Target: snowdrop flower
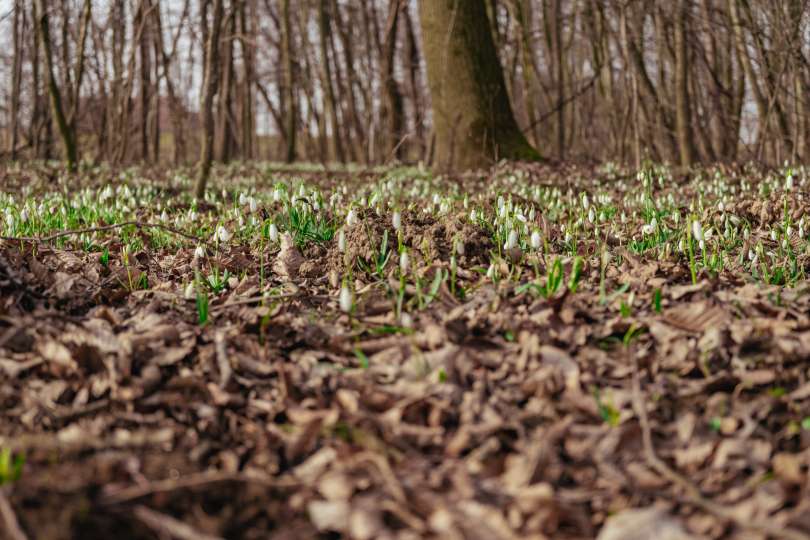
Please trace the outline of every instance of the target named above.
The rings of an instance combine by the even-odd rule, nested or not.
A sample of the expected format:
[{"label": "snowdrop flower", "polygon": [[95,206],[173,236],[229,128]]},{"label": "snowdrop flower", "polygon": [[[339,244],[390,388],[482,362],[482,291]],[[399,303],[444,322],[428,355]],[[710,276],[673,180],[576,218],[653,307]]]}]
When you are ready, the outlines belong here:
[{"label": "snowdrop flower", "polygon": [[232,238],[231,234],[223,225],[219,225],[216,230],[216,238],[223,243],[227,242]]},{"label": "snowdrop flower", "polygon": [[508,210],[507,210],[506,206],[501,206],[499,210],[499,216],[501,219],[505,219],[507,215]]},{"label": "snowdrop flower", "polygon": [[713,234],[713,228],[710,227],[705,231],[703,235],[703,239],[708,240],[709,240],[712,238]]},{"label": "snowdrop flower", "polygon": [[681,238],[678,243],[677,248],[679,252],[683,252],[685,247],[685,244],[683,238]]},{"label": "snowdrop flower", "polygon": [[786,228],[785,233],[788,237],[792,235],[792,228],[789,224]]},{"label": "snowdrop flower", "polygon": [[339,232],[338,237],[338,249],[340,253],[344,253],[346,249],[346,244],[345,233],[343,229],[342,228]]},{"label": "snowdrop flower", "polygon": [[20,220],[21,222],[25,222],[28,221],[28,217],[29,217],[28,213],[26,209],[23,209],[20,214]]},{"label": "snowdrop flower", "polygon": [[352,293],[348,286],[344,284],[341,289],[339,299],[340,308],[344,313],[348,313],[352,310],[353,300]]},{"label": "snowdrop flower", "polygon": [[595,213],[593,208],[590,208],[588,212],[588,221],[592,224],[594,223],[595,219]]},{"label": "snowdrop flower", "polygon": [[240,193],[239,196],[239,205],[245,206],[244,205],[249,201],[244,193]]},{"label": "snowdrop flower", "polygon": [[644,224],[642,227],[641,231],[643,235],[649,235],[653,234],[654,230],[654,228],[652,224]]},{"label": "snowdrop flower", "polygon": [[587,193],[583,193],[581,196],[581,201],[582,207],[586,210],[588,210],[590,205],[589,199]]},{"label": "snowdrop flower", "polygon": [[772,241],[776,241],[777,239],[777,234],[775,230],[771,230],[770,234],[770,238]]},{"label": "snowdrop flower", "polygon": [[532,232],[530,239],[530,243],[532,248],[536,250],[540,249],[541,245],[541,237],[540,232],[536,230]]},{"label": "snowdrop flower", "polygon": [[460,239],[456,239],[454,243],[454,248],[456,253],[460,256],[464,255],[465,251],[465,246],[464,242]]},{"label": "snowdrop flower", "polygon": [[477,216],[476,213],[475,209],[474,209],[470,211],[469,218],[471,222],[475,222]]},{"label": "snowdrop flower", "polygon": [[193,299],[195,296],[195,287],[193,282],[189,282],[191,283],[188,283],[184,290],[184,297],[187,299]]},{"label": "snowdrop flower", "polygon": [[692,232],[695,239],[699,242],[703,242],[703,230],[700,221],[694,220],[692,224]]},{"label": "snowdrop flower", "polygon": [[392,213],[392,224],[395,230],[399,231],[401,227],[401,216],[400,212],[396,211]]},{"label": "snowdrop flower", "polygon": [[783,238],[782,243],[782,248],[787,250],[788,244],[787,238]]},{"label": "snowdrop flower", "polygon": [[403,250],[400,255],[399,266],[400,266],[400,270],[402,274],[407,274],[409,270],[410,266],[410,262],[408,254],[406,250]]},{"label": "snowdrop flower", "polygon": [[704,240],[700,240],[699,243],[699,247],[701,251],[705,250],[705,242]]},{"label": "snowdrop flower", "polygon": [[566,243],[570,243],[572,239],[572,235],[568,232],[565,233],[564,242]]},{"label": "snowdrop flower", "polygon": [[513,230],[510,230],[507,241],[504,245],[504,250],[510,250],[516,247],[518,243],[518,236],[517,231]]},{"label": "snowdrop flower", "polygon": [[203,247],[199,245],[195,248],[194,253],[194,259],[200,259],[204,257],[205,255],[205,251]]},{"label": "snowdrop flower", "polygon": [[251,213],[255,213],[256,212],[258,207],[257,202],[254,197],[250,197],[248,201],[249,205],[249,209]]},{"label": "snowdrop flower", "polygon": [[743,232],[743,238],[746,240],[748,240],[750,236],[750,230],[749,228],[745,228]]},{"label": "snowdrop flower", "polygon": [[530,221],[534,221],[536,217],[536,211],[534,207],[532,207],[529,213],[529,219]]},{"label": "snowdrop flower", "polygon": [[790,191],[792,190],[794,186],[794,182],[792,174],[788,174],[788,175],[785,182],[785,190]]},{"label": "snowdrop flower", "polygon": [[407,328],[411,328],[413,325],[413,320],[412,316],[408,313],[403,311],[400,315],[400,323],[402,327]]},{"label": "snowdrop flower", "polygon": [[280,201],[281,197],[281,191],[279,188],[275,188],[273,192],[273,198],[274,202],[276,202]]},{"label": "snowdrop flower", "polygon": [[486,275],[488,279],[493,280],[495,276],[496,271],[495,266],[492,262],[488,268]]},{"label": "snowdrop flower", "polygon": [[275,223],[271,223],[269,227],[269,232],[268,230],[269,238],[270,240],[274,242],[278,241],[279,236],[279,232],[277,227]]},{"label": "snowdrop flower", "polygon": [[346,218],[346,222],[348,226],[352,226],[356,223],[357,219],[356,214],[353,209],[350,209],[348,213]]}]

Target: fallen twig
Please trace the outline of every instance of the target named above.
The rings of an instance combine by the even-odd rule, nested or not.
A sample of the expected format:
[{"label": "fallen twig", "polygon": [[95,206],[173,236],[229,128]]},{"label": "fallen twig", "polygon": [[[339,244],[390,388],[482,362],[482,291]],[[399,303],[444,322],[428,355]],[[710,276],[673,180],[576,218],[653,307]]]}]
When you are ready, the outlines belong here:
[{"label": "fallen twig", "polygon": [[144,506],[140,505],[133,510],[134,515],[143,523],[150,528],[157,532],[166,534],[172,537],[182,540],[221,540],[221,537],[208,535],[202,533],[191,526],[170,516],[156,511]]},{"label": "fallen twig", "polygon": [[733,523],[740,528],[756,531],[770,536],[792,540],[810,540],[810,535],[798,529],[773,525],[763,521],[754,521],[737,516],[726,508],[703,496],[699,489],[693,483],[673,469],[657,456],[652,439],[652,433],[650,424],[641,394],[638,365],[637,359],[634,363],[632,385],[632,401],[642,432],[642,440],[645,459],[650,467],[672,483],[680,487],[686,494],[686,501],[719,518]]},{"label": "fallen twig", "polygon": [[0,521],[4,526],[7,533],[11,540],[27,540],[27,537],[21,528],[17,519],[14,511],[3,490],[0,488]]},{"label": "fallen twig", "polygon": [[252,483],[271,488],[289,488],[299,484],[289,479],[273,479],[252,475],[236,473],[226,473],[216,472],[214,473],[195,473],[176,479],[168,479],[151,482],[145,485],[136,485],[119,489],[115,491],[109,490],[102,500],[103,504],[121,504],[159,493],[166,493],[183,489],[188,489],[216,483],[231,482]]}]

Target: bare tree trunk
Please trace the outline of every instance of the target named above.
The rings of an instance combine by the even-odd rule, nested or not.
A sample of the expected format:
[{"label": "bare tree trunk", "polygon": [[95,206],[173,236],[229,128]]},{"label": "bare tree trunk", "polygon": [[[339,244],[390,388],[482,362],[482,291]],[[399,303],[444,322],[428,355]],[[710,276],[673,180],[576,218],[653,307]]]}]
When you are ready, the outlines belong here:
[{"label": "bare tree trunk", "polygon": [[440,167],[470,169],[488,165],[500,159],[536,159],[540,156],[529,144],[516,123],[509,100],[502,70],[490,29],[483,0],[470,0],[462,6],[458,0],[420,0],[419,8],[429,85],[433,107],[436,136],[436,156]]},{"label": "bare tree trunk", "polygon": [[[218,57],[219,43],[223,17],[223,0],[213,0],[213,15],[211,27],[205,47],[205,54],[206,60],[205,64],[203,90],[200,111],[202,122],[201,137],[200,168],[195,189],[195,195],[197,199],[202,199],[205,194],[206,186],[209,178],[213,158],[214,126],[213,104],[215,95],[217,91],[218,73]],[[207,27],[207,20],[203,19],[202,24]],[[203,0],[206,5],[212,0]]]},{"label": "bare tree trunk", "polygon": [[57,124],[64,149],[68,170],[72,172],[76,171],[78,163],[78,156],[75,138],[69,127],[65,114],[61,94],[55,77],[53,64],[48,12],[45,0],[35,0],[37,28],[46,66],[49,93],[53,117]]},{"label": "bare tree trunk", "polygon": [[[173,133],[173,161],[175,166],[185,160],[186,154],[186,144],[183,129],[183,111],[177,96],[172,78],[169,70],[177,48],[173,48],[171,56],[167,51],[164,44],[162,18],[159,7],[153,11],[155,27],[155,40],[162,70],[162,78],[165,83],[168,97]],[[184,21],[189,9],[189,0],[185,0],[181,20]],[[159,85],[160,81],[158,79],[155,84]]]},{"label": "bare tree trunk", "polygon": [[221,77],[217,99],[217,114],[215,142],[215,146],[219,161],[226,162],[230,161],[233,153],[232,98],[232,90],[234,77],[233,46],[236,27],[235,8],[231,7],[227,16],[224,26],[228,28],[228,34],[224,41],[224,49],[218,55],[219,60],[222,64],[219,71]]},{"label": "bare tree trunk", "polygon": [[328,42],[331,30],[329,16],[327,12],[327,0],[318,0],[318,19],[321,73],[322,88],[323,92],[324,114],[329,120],[329,127],[326,132],[331,150],[331,156],[339,162],[345,162],[345,157],[340,135],[340,125],[337,113],[337,107],[334,89],[332,82],[332,70],[328,47]]},{"label": "bare tree trunk", "polygon": [[679,0],[676,7],[674,35],[675,47],[675,74],[676,130],[678,141],[680,161],[681,166],[687,168],[693,164],[695,154],[692,139],[689,87],[689,66],[687,45],[686,28],[687,13],[690,8],[688,0]]},{"label": "bare tree trunk", "polygon": [[562,32],[562,5],[561,0],[554,0],[553,17],[554,17],[553,34],[554,63],[555,69],[555,80],[557,93],[556,114],[556,131],[558,158],[561,160],[565,159],[566,151],[565,101],[566,100],[565,87],[566,85],[564,56]]},{"label": "bare tree trunk", "polygon": [[17,159],[18,129],[21,86],[21,82],[23,58],[23,50],[21,44],[21,35],[24,31],[25,27],[25,16],[22,4],[20,0],[15,0],[13,9],[14,13],[13,18],[13,60],[11,86],[9,93],[10,95],[10,127],[9,152],[11,161]]},{"label": "bare tree trunk", "polygon": [[140,33],[138,45],[140,74],[139,75],[139,101],[140,123],[139,127],[140,137],[140,160],[149,160],[149,118],[151,83],[151,54],[149,25],[146,19],[146,12],[150,7],[150,0],[145,0],[140,3],[134,24],[144,26],[144,31]]},{"label": "bare tree trunk", "polygon": [[383,105],[381,113],[381,127],[383,131],[382,143],[382,154],[385,160],[395,157],[398,161],[402,157],[400,140],[403,132],[403,100],[394,76],[394,64],[396,48],[397,32],[400,9],[400,0],[390,0],[384,35],[380,69],[381,85],[383,92]]},{"label": "bare tree trunk", "polygon": [[282,21],[281,52],[283,67],[283,90],[285,106],[284,115],[284,130],[286,140],[285,161],[289,163],[296,160],[296,142],[298,109],[295,91],[295,82],[292,55],[292,30],[290,18],[290,0],[282,0]]},{"label": "bare tree trunk", "polygon": [[251,160],[254,156],[254,137],[255,129],[253,88],[254,82],[255,40],[255,3],[250,2],[250,8],[252,12],[248,23],[248,3],[241,3],[236,7],[239,11],[240,43],[242,54],[242,76],[240,104],[241,144],[242,158]]}]

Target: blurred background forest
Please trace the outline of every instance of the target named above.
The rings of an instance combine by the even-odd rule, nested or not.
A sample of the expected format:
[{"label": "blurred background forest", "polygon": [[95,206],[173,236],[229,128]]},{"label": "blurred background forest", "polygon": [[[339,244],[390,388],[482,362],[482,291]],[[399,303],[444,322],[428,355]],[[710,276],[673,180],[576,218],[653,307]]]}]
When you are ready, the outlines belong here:
[{"label": "blurred background forest", "polygon": [[[118,164],[137,162],[191,163],[200,157],[202,110],[211,109],[214,161],[249,160],[376,163],[433,161],[435,145],[423,39],[416,0],[5,0],[0,4],[0,74],[0,155],[4,160],[65,157],[61,137],[72,137],[79,159]],[[689,165],[699,162],[757,161],[771,164],[810,159],[810,11],[806,0],[485,0],[487,17],[515,117],[522,132],[542,156],[563,160],[636,164],[645,159]]]}]

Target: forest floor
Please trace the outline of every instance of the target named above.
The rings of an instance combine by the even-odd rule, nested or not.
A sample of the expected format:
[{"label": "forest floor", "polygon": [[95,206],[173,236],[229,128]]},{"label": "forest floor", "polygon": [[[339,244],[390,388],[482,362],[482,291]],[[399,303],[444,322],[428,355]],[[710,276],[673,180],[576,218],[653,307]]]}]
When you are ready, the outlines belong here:
[{"label": "forest floor", "polygon": [[0,249],[0,538],[353,538],[360,539],[663,538],[810,538],[810,320],[808,170],[711,169],[680,177],[662,166],[636,170],[505,165],[463,179],[435,177],[417,168],[325,171],[316,166],[291,170],[259,164],[217,168],[208,201],[197,204],[187,197],[190,171],[93,168],[72,179],[35,164],[3,170]]}]

